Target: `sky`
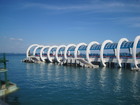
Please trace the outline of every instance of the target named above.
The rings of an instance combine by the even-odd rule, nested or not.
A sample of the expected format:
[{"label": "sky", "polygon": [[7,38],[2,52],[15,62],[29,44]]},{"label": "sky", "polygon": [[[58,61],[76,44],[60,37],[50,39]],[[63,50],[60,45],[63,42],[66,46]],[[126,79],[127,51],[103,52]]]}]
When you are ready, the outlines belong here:
[{"label": "sky", "polygon": [[33,44],[52,45],[60,45],[64,44],[67,45],[71,43],[77,44],[83,42],[88,44],[92,41],[97,41],[100,43],[108,39],[114,42],[118,42],[120,38],[128,38],[128,40],[133,41],[136,36],[140,35],[140,0],[0,0],[0,52],[11,53],[25,53],[29,45]]}]

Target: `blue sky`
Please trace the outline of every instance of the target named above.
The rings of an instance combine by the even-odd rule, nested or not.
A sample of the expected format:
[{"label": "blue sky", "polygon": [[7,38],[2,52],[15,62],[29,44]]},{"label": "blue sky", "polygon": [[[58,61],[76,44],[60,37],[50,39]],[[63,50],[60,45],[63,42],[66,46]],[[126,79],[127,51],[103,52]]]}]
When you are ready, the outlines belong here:
[{"label": "blue sky", "polygon": [[140,0],[0,0],[0,52],[5,52],[24,53],[29,45],[33,44],[54,45],[68,44],[73,43],[77,44],[81,42],[89,43],[92,41],[97,41],[101,44],[104,40],[109,39],[117,43],[119,39],[125,37],[132,41],[133,41],[136,36],[140,34]]}]

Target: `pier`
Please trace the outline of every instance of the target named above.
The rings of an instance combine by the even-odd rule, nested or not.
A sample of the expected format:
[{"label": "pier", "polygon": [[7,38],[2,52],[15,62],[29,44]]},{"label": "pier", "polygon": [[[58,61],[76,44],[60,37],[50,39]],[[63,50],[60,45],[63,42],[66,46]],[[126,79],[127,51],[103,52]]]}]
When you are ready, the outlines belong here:
[{"label": "pier", "polygon": [[102,43],[101,44],[96,41],[93,41],[88,44],[84,43],[74,44],[65,45],[55,46],[57,45],[51,46],[45,45],[33,44],[29,46],[26,52],[26,59],[22,60],[25,62],[35,63],[48,62],[53,63],[57,63],[61,65],[69,65],[85,67],[93,68],[100,67],[110,67],[129,68],[132,70],[139,70],[140,60],[140,36],[138,36],[133,40],[135,41],[130,41],[126,38],[121,38],[118,42],[114,42],[111,40],[106,40]]},{"label": "pier", "polygon": [[16,85],[16,84],[13,83],[9,81],[7,75],[7,71],[8,71],[6,67],[6,62],[9,60],[6,60],[5,53],[1,59],[0,57],[0,96],[3,96],[17,90],[18,89]]}]

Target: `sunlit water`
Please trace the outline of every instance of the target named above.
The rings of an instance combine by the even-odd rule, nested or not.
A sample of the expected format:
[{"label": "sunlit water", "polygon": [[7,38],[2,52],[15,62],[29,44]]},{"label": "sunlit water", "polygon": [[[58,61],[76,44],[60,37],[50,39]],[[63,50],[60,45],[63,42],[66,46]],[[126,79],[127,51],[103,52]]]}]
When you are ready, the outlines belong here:
[{"label": "sunlit water", "polygon": [[7,55],[7,59],[10,61],[7,63],[8,73],[8,79],[17,84],[20,89],[17,91],[8,95],[2,99],[4,100],[11,105],[140,105],[140,72],[134,72],[129,70],[119,69],[97,68],[99,69],[79,68],[65,66],[61,66],[54,64],[48,64],[42,63],[40,64],[24,63],[20,61],[24,58],[25,58],[25,55]]}]

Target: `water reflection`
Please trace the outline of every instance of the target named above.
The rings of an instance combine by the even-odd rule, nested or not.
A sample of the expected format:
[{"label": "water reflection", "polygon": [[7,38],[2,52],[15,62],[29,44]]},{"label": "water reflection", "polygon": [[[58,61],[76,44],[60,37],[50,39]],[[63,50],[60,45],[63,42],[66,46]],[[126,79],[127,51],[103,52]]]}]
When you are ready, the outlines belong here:
[{"label": "water reflection", "polygon": [[60,66],[53,64],[35,64],[23,63],[19,62],[21,58],[11,56],[13,57],[9,58],[10,62],[8,62],[9,69],[8,74],[11,81],[15,83],[20,87],[19,91],[17,91],[6,96],[5,100],[11,105],[66,105],[139,105],[140,103],[140,72],[135,72],[127,70],[121,69],[97,68],[99,69],[77,68],[66,66]]},{"label": "water reflection", "polygon": [[52,72],[53,72],[52,68],[53,64],[52,63],[48,63],[47,66],[47,75],[46,75],[49,82],[52,78],[53,74]]},{"label": "water reflection", "polygon": [[47,67],[45,63],[41,63],[39,67],[40,72],[38,76],[40,76],[40,79],[43,80],[45,79],[45,71],[47,68]]},{"label": "water reflection", "polygon": [[76,88],[77,86],[78,88],[78,82],[81,76],[80,77],[80,72],[79,68],[76,68],[74,72],[72,70],[71,73],[73,78],[70,78],[74,81],[73,82],[77,83],[76,85],[75,83]]},{"label": "water reflection", "polygon": [[70,79],[68,79],[68,74],[69,70],[67,70],[67,69],[64,65],[63,71],[64,69],[64,76],[63,74],[64,78],[64,82],[66,82]]},{"label": "water reflection", "polygon": [[121,85],[122,73],[122,69],[120,67],[117,71],[116,69],[116,75],[114,76],[115,80],[114,83],[115,81],[114,90],[113,88],[114,92],[120,92],[121,90]]},{"label": "water reflection", "polygon": [[[140,87],[139,80],[139,72],[132,72],[127,70],[119,69],[109,69],[104,67],[104,68],[95,69],[83,68],[78,68],[66,66],[61,66],[54,64],[49,63],[51,64],[27,64],[26,67],[26,74],[28,79],[28,83],[25,83],[32,89],[41,89],[39,94],[40,97],[52,96],[53,97],[52,95],[56,96],[56,94],[61,97],[61,95],[66,98],[68,97],[73,100],[74,95],[77,95],[78,99],[79,97],[83,100],[87,99],[82,97],[86,96],[91,100],[97,97],[94,96],[97,96],[100,100],[104,101],[107,99],[114,97],[114,100],[116,97],[116,103],[119,104],[126,103],[126,101],[122,100],[118,97],[123,97],[121,98],[125,99],[128,97],[132,100],[140,99],[139,92],[139,85]],[[129,94],[130,96],[125,95],[125,94]],[[101,97],[101,96],[106,95],[105,97]],[[68,94],[67,97],[64,95]]]},{"label": "water reflection", "polygon": [[100,74],[98,75],[100,75],[99,79],[99,83],[101,87],[100,87],[103,91],[106,84],[105,83],[105,79],[107,78],[106,74],[107,72],[105,67],[104,67],[100,69]]},{"label": "water reflection", "polygon": [[133,75],[134,77],[132,79],[132,87],[133,97],[136,98],[140,99],[140,95],[139,97],[137,97],[137,93],[139,93],[140,91],[138,84],[139,83],[138,78],[138,72],[134,72]]},{"label": "water reflection", "polygon": [[59,81],[60,81],[60,79],[64,78],[60,76],[64,74],[63,73],[61,69],[60,70],[60,66],[56,65],[55,64],[54,72],[55,76],[54,74],[55,78],[54,76],[56,82]]},{"label": "water reflection", "polygon": [[89,86],[92,84],[92,77],[91,79],[92,75],[92,69],[87,69],[85,74],[86,76],[86,85]]},{"label": "water reflection", "polygon": [[[4,102],[8,103],[9,104],[16,105],[20,105],[20,101],[18,96],[14,96],[12,97],[8,96],[8,97],[3,96],[2,98],[1,96],[1,100]],[[0,105],[2,104],[1,102]],[[7,104],[6,103],[6,105],[7,105]]]}]

